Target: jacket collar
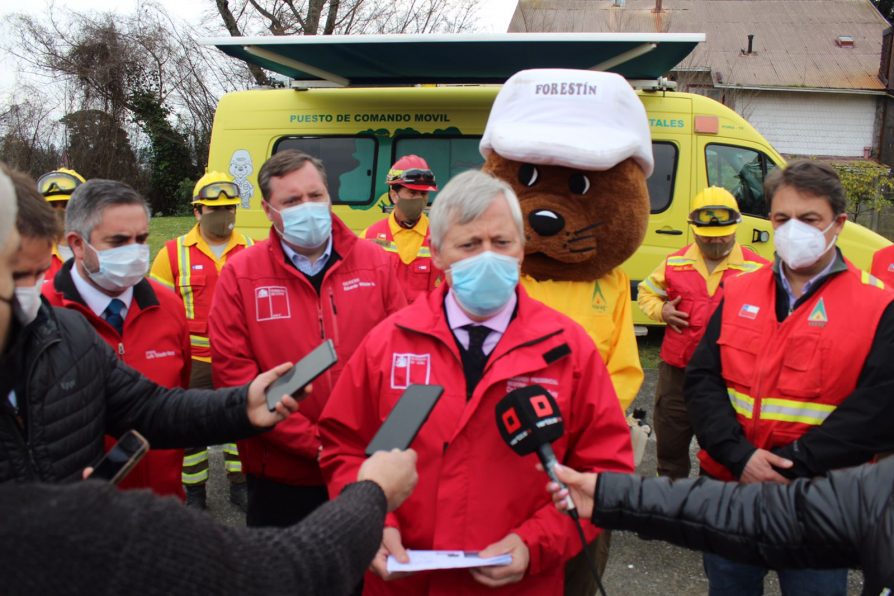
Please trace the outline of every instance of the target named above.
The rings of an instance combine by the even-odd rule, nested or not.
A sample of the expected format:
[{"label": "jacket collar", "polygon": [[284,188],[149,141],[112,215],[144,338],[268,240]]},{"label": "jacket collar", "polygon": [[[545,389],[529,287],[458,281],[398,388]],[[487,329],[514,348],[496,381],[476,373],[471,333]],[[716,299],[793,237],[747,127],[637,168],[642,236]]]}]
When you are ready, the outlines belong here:
[{"label": "jacket collar", "polygon": [[[523,287],[519,284],[516,289],[518,301],[515,315],[490,357],[488,361],[495,361],[507,352],[519,347],[536,344],[545,339],[564,331],[561,317],[548,317],[538,316],[536,311],[546,308],[528,296]],[[441,340],[459,357],[459,352],[447,319],[444,307],[444,300],[449,287],[445,282],[428,294],[427,299],[418,299],[402,311],[400,319],[396,324],[404,329],[433,336]]]}]

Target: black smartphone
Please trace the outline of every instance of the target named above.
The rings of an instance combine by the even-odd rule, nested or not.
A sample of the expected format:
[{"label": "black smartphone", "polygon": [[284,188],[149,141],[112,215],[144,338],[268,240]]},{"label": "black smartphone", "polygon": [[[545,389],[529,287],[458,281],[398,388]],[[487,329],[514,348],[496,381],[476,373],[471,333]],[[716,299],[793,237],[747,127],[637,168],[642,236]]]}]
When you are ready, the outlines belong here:
[{"label": "black smartphone", "polygon": [[271,412],[275,410],[275,406],[285,395],[289,395],[299,401],[305,396],[298,392],[337,362],[337,357],[332,340],[326,340],[270,385],[266,390],[265,394],[268,408]]},{"label": "black smartphone", "polygon": [[377,451],[389,451],[396,448],[403,450],[408,448],[429,416],[433,408],[443,393],[443,387],[436,385],[410,385],[403,393],[366,449],[366,455],[370,456]]},{"label": "black smartphone", "polygon": [[149,450],[149,442],[135,430],[130,430],[123,434],[115,444],[100,460],[95,466],[89,478],[107,480],[114,484],[116,484],[127,475]]}]

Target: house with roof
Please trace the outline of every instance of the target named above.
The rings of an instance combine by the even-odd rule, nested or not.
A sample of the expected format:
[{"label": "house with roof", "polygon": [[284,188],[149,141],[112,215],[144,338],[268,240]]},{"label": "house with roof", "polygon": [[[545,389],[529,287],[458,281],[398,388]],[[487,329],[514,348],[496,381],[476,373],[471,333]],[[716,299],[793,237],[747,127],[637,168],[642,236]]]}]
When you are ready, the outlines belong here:
[{"label": "house with roof", "polygon": [[780,152],[789,155],[835,157],[880,157],[887,163],[894,164],[894,107],[887,106],[886,79],[879,78],[884,36],[888,23],[868,0],[519,0],[509,26],[509,32],[704,32],[707,39],[670,73],[680,90],[705,94],[726,104],[748,119]]}]

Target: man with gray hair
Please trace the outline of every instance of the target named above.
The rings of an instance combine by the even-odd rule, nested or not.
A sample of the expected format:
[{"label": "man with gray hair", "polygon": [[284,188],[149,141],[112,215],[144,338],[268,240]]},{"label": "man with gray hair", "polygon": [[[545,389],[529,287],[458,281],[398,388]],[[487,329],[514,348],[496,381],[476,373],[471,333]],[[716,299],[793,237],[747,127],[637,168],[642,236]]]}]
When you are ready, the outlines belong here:
[{"label": "man with gray hair", "polygon": [[[143,197],[127,184],[111,180],[93,179],[77,187],[72,195],[66,210],[66,240],[74,255],[44,288],[43,292],[52,305],[72,309],[83,314],[97,332],[118,354],[123,361],[153,381],[168,388],[189,386],[191,357],[189,331],[181,303],[171,290],[154,281],[145,278],[149,268],[149,208]],[[121,484],[127,488],[152,488],[157,494],[184,496],[180,479],[183,453],[179,450],[152,450]]]},{"label": "man with gray hair", "polygon": [[[633,471],[630,435],[608,373],[591,339],[575,321],[528,297],[518,282],[524,242],[522,213],[511,187],[487,174],[470,170],[453,178],[442,190],[429,215],[433,262],[446,274],[446,283],[374,328],[344,370],[319,421],[323,447],[321,462],[332,496],[337,494],[355,477],[368,443],[405,390],[411,384],[441,385],[445,391],[414,441],[420,480],[415,495],[387,518],[382,545],[365,582],[365,591],[376,594],[489,593],[491,588],[515,584],[512,594],[562,595],[564,563],[582,548],[572,520],[557,513],[541,491],[546,477],[534,469],[535,457],[519,458],[503,440],[495,420],[495,408],[509,391],[538,384],[550,392],[565,419],[565,435],[553,445],[559,462],[578,462],[588,470]],[[407,549],[479,551],[482,557],[510,554],[511,564],[465,570],[437,570],[410,574],[389,574],[386,562],[389,554],[407,562]],[[589,527],[587,539],[594,538],[598,530]]]},{"label": "man with gray hair", "polygon": [[7,395],[15,385],[16,370],[10,364],[11,360],[9,347],[12,327],[14,322],[13,307],[16,302],[12,275],[16,253],[19,246],[19,236],[15,227],[17,209],[12,182],[5,173],[0,172],[0,397]]}]

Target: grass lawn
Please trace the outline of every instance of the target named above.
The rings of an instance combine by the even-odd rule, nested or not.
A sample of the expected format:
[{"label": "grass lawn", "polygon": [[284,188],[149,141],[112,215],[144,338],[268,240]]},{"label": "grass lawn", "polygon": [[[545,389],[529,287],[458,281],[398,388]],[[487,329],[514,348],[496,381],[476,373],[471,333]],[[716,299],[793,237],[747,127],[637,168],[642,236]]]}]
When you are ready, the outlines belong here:
[{"label": "grass lawn", "polygon": [[195,217],[191,215],[189,216],[167,217],[153,217],[150,221],[150,232],[148,241],[151,252],[151,259],[155,259],[155,256],[167,241],[184,234],[195,224]]},{"label": "grass lawn", "polygon": [[[167,241],[185,233],[195,224],[195,217],[191,216],[165,217],[153,217],[150,221],[150,230],[149,243],[151,251],[152,259]],[[649,327],[649,332],[647,336],[637,338],[642,368],[656,368],[659,360],[660,347],[663,336],[663,328],[657,327]]]},{"label": "grass lawn", "polygon": [[642,368],[656,368],[660,359],[659,356],[661,343],[663,338],[664,328],[651,326],[650,325],[648,335],[637,338]]}]

